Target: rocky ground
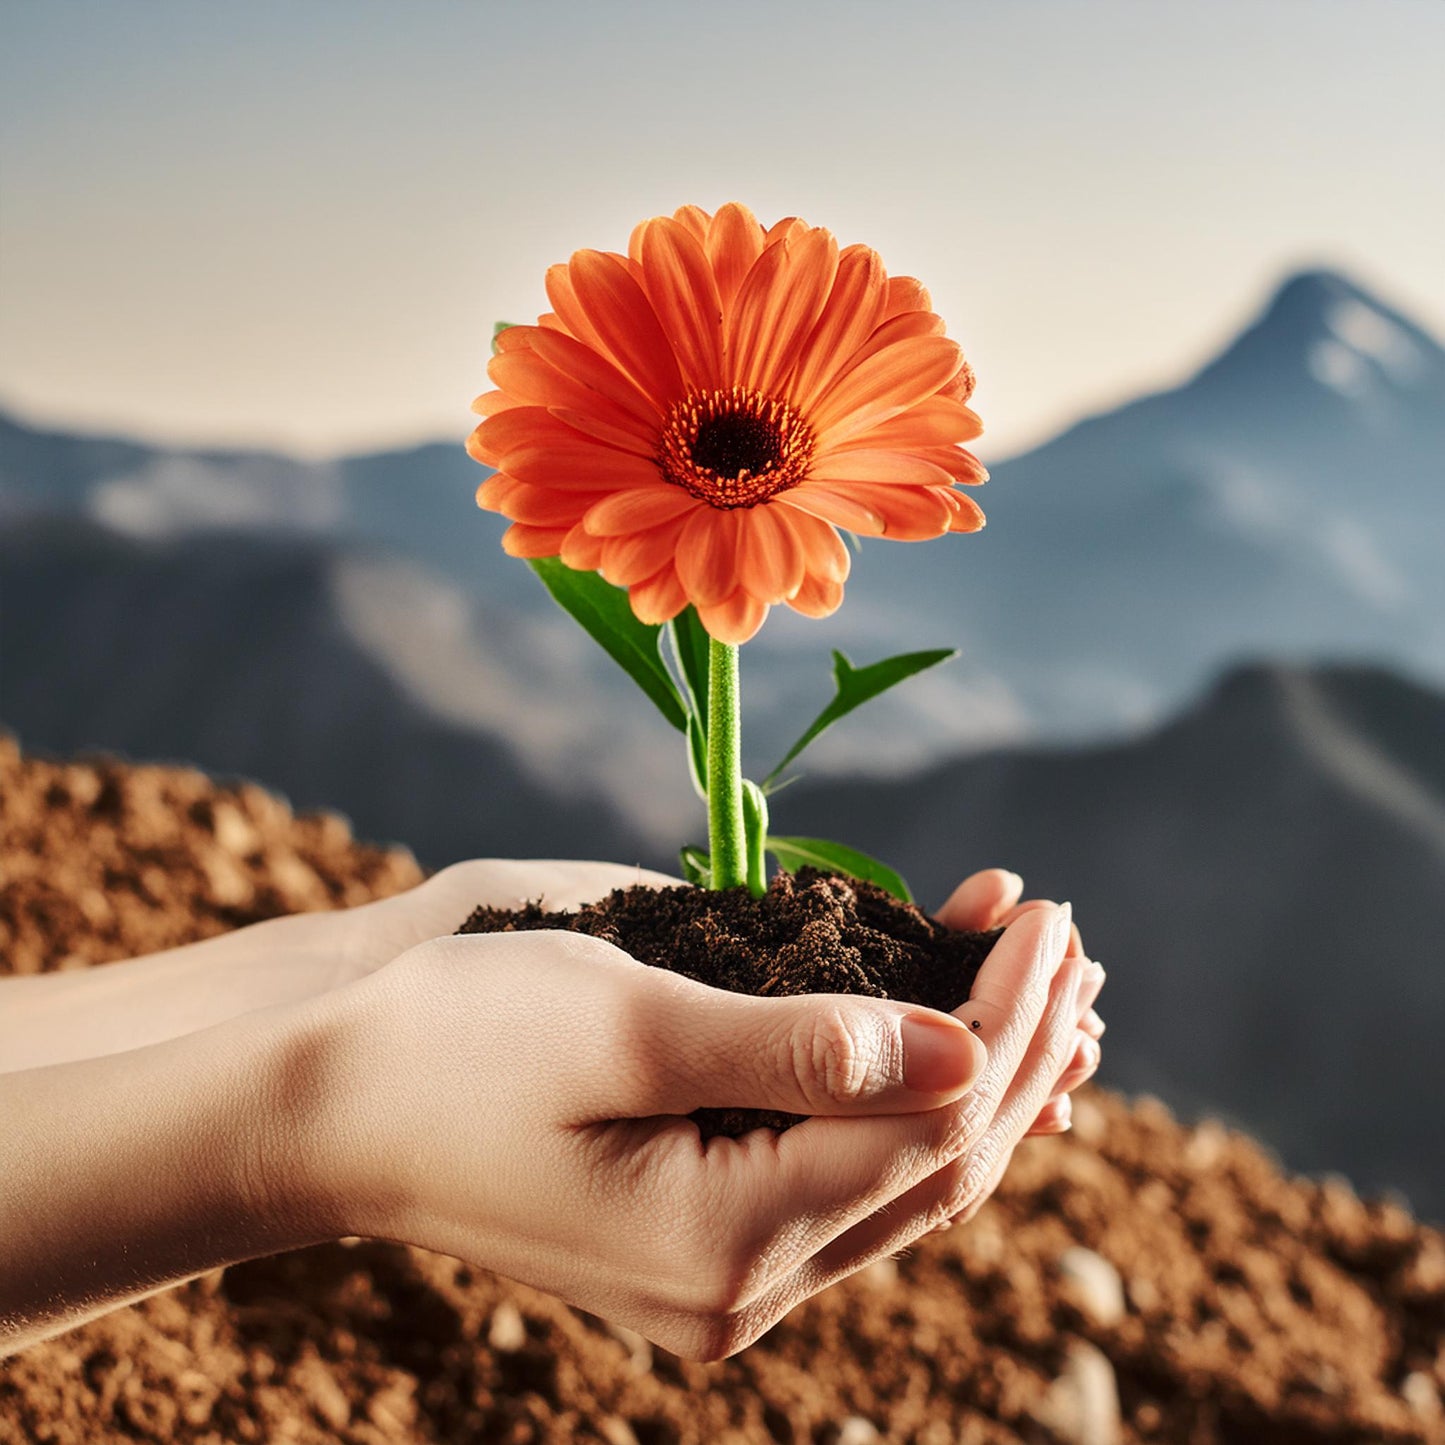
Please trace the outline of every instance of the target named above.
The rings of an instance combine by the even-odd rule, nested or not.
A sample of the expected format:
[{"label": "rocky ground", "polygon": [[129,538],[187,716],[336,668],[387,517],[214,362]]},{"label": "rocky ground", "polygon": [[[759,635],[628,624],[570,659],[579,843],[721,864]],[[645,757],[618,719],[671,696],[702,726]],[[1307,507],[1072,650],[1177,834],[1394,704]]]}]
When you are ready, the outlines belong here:
[{"label": "rocky ground", "polygon": [[[682,1362],[624,1330],[461,1262],[386,1243],[347,1241],[221,1270],[0,1362],[0,1444],[124,1440],[167,1442],[604,1442],[608,1445],[807,1445],[1176,1442],[1184,1443],[1445,1442],[1445,1239],[1392,1201],[1362,1202],[1343,1183],[1289,1179],[1250,1139],[1210,1122],[1186,1129],[1157,1102],[1092,1089],[1079,1098],[1072,1135],[1029,1142],[980,1218],[866,1271],[796,1310],[753,1347],[718,1365]],[[358,845],[338,817],[299,817],[258,786],[219,787],[198,772],[94,760],[56,763],[30,759],[0,740],[0,971],[91,967],[289,911],[345,906],[411,886],[421,875],[408,854]]]}]

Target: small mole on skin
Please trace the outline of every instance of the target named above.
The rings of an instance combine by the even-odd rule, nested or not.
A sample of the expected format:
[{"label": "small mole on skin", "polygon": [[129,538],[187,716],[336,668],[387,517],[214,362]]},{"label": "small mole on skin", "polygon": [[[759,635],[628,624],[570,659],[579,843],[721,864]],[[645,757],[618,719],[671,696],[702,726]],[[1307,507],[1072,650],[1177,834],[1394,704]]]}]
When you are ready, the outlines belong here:
[{"label": "small mole on skin", "polygon": [[981,1028],[981,1021],[976,1019],[971,1022],[971,1027],[976,1030]]}]

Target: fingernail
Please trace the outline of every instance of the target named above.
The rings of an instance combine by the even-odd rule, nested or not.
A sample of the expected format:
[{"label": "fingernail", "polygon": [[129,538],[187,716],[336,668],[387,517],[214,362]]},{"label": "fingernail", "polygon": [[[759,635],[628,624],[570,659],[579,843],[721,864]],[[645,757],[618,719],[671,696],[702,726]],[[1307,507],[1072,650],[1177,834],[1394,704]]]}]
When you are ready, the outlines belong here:
[{"label": "fingernail", "polygon": [[1099,996],[1107,976],[1102,966],[1096,962],[1091,962],[1084,968],[1077,1001],[1080,1008],[1089,1008]]},{"label": "fingernail", "polygon": [[1051,924],[1049,937],[1051,952],[1061,957],[1067,949],[1070,941],[1070,931],[1072,920],[1072,904],[1066,901],[1057,906],[1055,917]]},{"label": "fingernail", "polygon": [[901,1021],[903,1048],[903,1080],[906,1087],[919,1093],[949,1093],[959,1089],[977,1077],[981,1047],[965,1025],[944,1014],[919,1012],[906,1014]]},{"label": "fingernail", "polygon": [[1002,870],[1011,882],[1012,891],[1021,894],[1024,887],[1024,881],[1022,876],[1011,870]]}]

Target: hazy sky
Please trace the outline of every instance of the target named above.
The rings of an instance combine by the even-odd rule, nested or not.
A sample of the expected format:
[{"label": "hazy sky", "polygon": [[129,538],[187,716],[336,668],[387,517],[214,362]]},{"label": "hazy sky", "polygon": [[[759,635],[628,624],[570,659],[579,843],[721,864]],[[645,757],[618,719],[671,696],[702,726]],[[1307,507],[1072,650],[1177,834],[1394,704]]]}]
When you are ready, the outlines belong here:
[{"label": "hazy sky", "polygon": [[1015,450],[1082,412],[1176,379],[1245,320],[1285,271],[1303,264],[1340,265],[1438,331],[1445,316],[1445,5],[1438,0],[950,0],[946,3],[640,3],[450,0],[5,0],[0,95],[0,403],[32,418],[180,440],[271,443],[325,453],[462,433],[483,372],[492,319],[531,320],[544,305],[543,270],[581,246],[622,249],[633,221],[690,202],[746,201],[767,221],[792,212],[880,250],[891,272],[919,275],[978,370],[988,456]]}]

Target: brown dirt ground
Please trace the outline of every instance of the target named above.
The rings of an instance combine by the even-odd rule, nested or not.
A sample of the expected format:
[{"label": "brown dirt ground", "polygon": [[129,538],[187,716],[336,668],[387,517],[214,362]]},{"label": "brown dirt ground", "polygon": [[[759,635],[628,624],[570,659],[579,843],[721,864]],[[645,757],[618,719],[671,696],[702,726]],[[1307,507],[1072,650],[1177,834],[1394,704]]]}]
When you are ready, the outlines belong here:
[{"label": "brown dirt ground", "polygon": [[[1390,1201],[1363,1203],[1342,1183],[1288,1179],[1253,1141],[1211,1122],[1183,1128],[1159,1103],[1091,1089],[1080,1098],[1072,1135],[1027,1142],[996,1197],[973,1223],[934,1237],[801,1306],[754,1346],[718,1365],[686,1363],[547,1296],[448,1258],[394,1245],[350,1240],[233,1267],[114,1313],[0,1362],[0,1445],[28,1442],[604,1442],[608,1445],[827,1445],[1165,1441],[1170,1443],[1445,1442],[1445,1239]],[[355,844],[338,817],[298,818],[260,787],[218,787],[194,770],[26,759],[0,739],[0,966],[18,972],[91,966],[216,933],[285,911],[348,905],[410,886],[421,876],[410,856]]]}]

